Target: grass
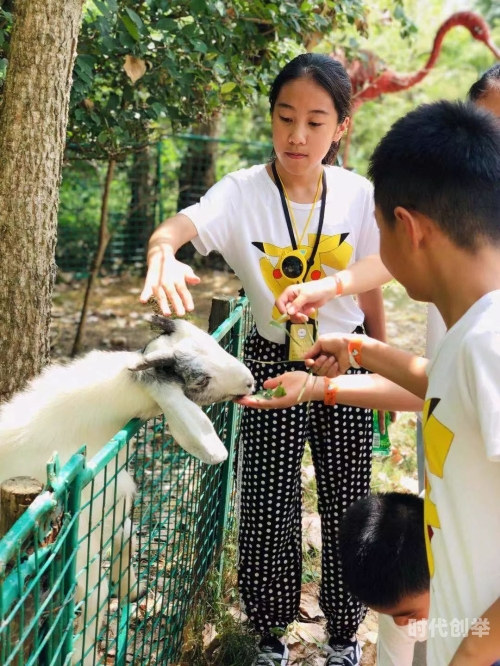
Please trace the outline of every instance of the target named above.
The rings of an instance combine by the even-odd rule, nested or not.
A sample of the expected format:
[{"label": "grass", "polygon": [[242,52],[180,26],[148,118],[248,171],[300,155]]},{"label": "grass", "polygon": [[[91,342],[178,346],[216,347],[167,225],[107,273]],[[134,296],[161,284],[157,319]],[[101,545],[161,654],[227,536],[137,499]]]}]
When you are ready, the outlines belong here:
[{"label": "grass", "polygon": [[303,544],[302,563],[302,583],[304,584],[313,582],[320,583],[321,579],[321,552],[315,548]]},{"label": "grass", "polygon": [[237,534],[234,527],[227,534],[222,555],[223,559],[222,576],[218,571],[218,561],[208,573],[205,583],[198,593],[193,612],[186,625],[184,632],[184,643],[180,663],[187,666],[251,666],[255,658],[257,638],[247,622],[235,616],[235,611],[239,606],[239,595],[237,589]]}]

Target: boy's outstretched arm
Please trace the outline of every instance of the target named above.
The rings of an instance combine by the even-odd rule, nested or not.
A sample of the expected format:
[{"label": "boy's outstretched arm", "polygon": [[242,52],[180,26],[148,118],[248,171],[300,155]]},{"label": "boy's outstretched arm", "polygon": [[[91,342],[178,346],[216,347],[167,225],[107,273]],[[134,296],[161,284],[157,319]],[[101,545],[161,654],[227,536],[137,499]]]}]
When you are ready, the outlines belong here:
[{"label": "boy's outstretched arm", "polygon": [[462,641],[449,666],[490,666],[500,659],[500,599],[497,599],[484,613],[480,619],[471,629],[467,635]]},{"label": "boy's outstretched arm", "polygon": [[148,269],[144,287],[140,297],[141,302],[146,303],[151,297],[155,296],[164,315],[171,315],[171,307],[177,315],[184,316],[186,312],[195,309],[192,297],[187,286],[198,284],[200,280],[189,266],[177,260],[175,255],[179,248],[197,236],[197,229],[190,219],[186,215],[179,213],[161,224],[154,232],[150,238],[147,257]]},{"label": "boy's outstretched arm", "polygon": [[383,264],[379,255],[370,255],[359,260],[348,268],[324,279],[290,286],[286,288],[276,301],[277,308],[283,314],[298,315],[297,319],[303,321],[311,314],[330,300],[338,296],[359,294],[376,288],[390,281],[392,277]]},{"label": "boy's outstretched arm", "polygon": [[329,334],[320,337],[317,341],[304,356],[306,366],[313,369],[316,373],[324,374],[321,369],[323,365],[330,365],[333,356],[338,364],[340,373],[345,373],[354,363],[386,378],[424,400],[429,380],[425,371],[429,360],[394,348],[386,344],[367,336],[357,335]]},{"label": "boy's outstretched arm", "polygon": [[[386,411],[420,411],[423,406],[422,400],[385,378],[373,375],[342,375],[326,382],[334,384],[336,403],[346,405]],[[280,385],[287,391],[285,396],[269,399],[257,396],[247,396],[236,401],[247,407],[262,409],[274,409],[287,408],[294,405],[312,400],[324,402],[326,389],[325,378],[299,371],[294,371],[267,380],[264,384],[264,389],[275,389]]]}]

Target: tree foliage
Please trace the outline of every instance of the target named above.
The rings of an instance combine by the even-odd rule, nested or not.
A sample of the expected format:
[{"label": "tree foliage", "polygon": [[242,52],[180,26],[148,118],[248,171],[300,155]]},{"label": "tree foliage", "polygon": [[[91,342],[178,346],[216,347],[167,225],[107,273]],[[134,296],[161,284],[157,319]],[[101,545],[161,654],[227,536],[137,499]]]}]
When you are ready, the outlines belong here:
[{"label": "tree foliage", "polygon": [[321,2],[282,0],[271,2],[263,0],[145,0],[95,0],[87,3],[80,39],[72,93],[72,115],[69,127],[69,139],[72,144],[92,146],[95,151],[114,154],[126,151],[144,141],[146,128],[152,124],[168,120],[175,126],[206,120],[225,107],[244,107],[265,91],[284,59],[296,54],[307,41],[347,24],[356,24],[362,30],[364,18],[363,0],[325,0]]},{"label": "tree foliage", "polygon": [[[484,44],[472,38],[471,34],[463,27],[456,27],[446,34],[437,63],[425,78],[417,85],[404,92],[384,95],[376,100],[363,104],[354,117],[354,126],[349,161],[350,166],[362,174],[366,173],[368,160],[374,148],[395,121],[420,104],[427,103],[440,99],[464,99],[469,87],[483,72],[495,63],[494,57]],[[428,0],[424,3],[419,0],[406,0],[404,5],[408,20],[418,26],[418,32],[413,32],[409,39],[404,36],[401,24],[387,13],[387,3],[383,0],[372,0],[367,18],[370,26],[369,35],[363,36],[348,28],[345,34],[345,42],[351,45],[354,51],[368,50],[377,55],[387,68],[399,73],[414,72],[424,65],[431,50],[434,38],[440,26],[456,9],[440,0]],[[487,11],[490,0],[475,3],[471,1],[469,9],[491,19]],[[493,19],[490,24],[492,39],[500,46],[500,22]],[[325,43],[321,47],[325,50],[331,50],[331,44]],[[490,6],[494,11],[498,3],[492,1]]]}]

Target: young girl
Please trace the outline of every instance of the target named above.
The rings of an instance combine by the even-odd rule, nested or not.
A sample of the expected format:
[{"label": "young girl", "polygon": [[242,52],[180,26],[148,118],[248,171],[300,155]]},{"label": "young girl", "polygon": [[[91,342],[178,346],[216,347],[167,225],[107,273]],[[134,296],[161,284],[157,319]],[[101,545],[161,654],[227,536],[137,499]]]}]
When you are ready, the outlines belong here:
[{"label": "young girl", "polygon": [[[375,223],[372,188],[366,179],[333,165],[342,134],[348,128],[352,85],[342,65],[325,55],[304,54],[291,61],[278,76],[269,92],[275,156],[272,162],[229,174],[207,192],[201,200],[162,224],[152,235],[148,257],[149,269],[141,301],[155,295],[165,315],[173,308],[180,316],[194,307],[187,285],[199,282],[190,267],[175,260],[175,253],[185,242],[192,241],[199,252],[219,251],[241,280],[250,301],[256,325],[246,342],[245,357],[260,389],[268,374],[303,367],[301,362],[286,362],[300,357],[302,349],[286,348],[287,337],[273,301],[289,285],[336,275],[339,288],[345,283],[344,295],[372,289],[385,280],[372,277],[381,273],[378,230]],[[308,411],[304,405],[270,412],[245,410],[240,440],[242,475],[240,498],[239,586],[246,612],[261,636],[259,665],[286,664],[287,648],[277,637],[298,615],[301,584],[301,462],[306,441],[310,442],[316,472],[323,541],[323,570],[320,602],[330,630],[328,665],[356,666],[361,654],[355,635],[365,609],[346,592],[337,553],[337,532],[341,515],[353,501],[369,493],[371,463],[372,411],[340,406],[331,408],[317,402]],[[320,331],[363,332],[364,314],[351,295],[328,303],[316,319]],[[373,315],[368,327],[371,334],[382,338],[383,319],[376,304],[382,302],[377,290],[363,296],[363,307]],[[358,275],[356,262],[360,260],[361,270]]]}]

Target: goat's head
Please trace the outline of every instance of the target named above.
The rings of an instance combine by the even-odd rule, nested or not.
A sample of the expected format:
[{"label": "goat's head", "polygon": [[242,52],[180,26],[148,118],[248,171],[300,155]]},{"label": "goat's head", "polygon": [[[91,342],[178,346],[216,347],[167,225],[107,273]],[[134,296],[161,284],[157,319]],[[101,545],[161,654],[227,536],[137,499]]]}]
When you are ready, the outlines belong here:
[{"label": "goat's head", "polygon": [[165,384],[166,388],[173,383],[178,384],[188,398],[198,405],[206,405],[247,395],[253,391],[254,385],[252,374],[242,363],[227,352],[208,334],[186,320],[155,316],[152,322],[163,329],[163,333],[148,344],[143,351],[142,358],[131,370],[141,372],[140,379],[146,384],[150,383]]},{"label": "goat's head", "polygon": [[214,429],[212,424],[199,406],[227,400],[251,393],[254,387],[253,376],[244,365],[219,346],[211,336],[184,320],[155,316],[152,322],[163,329],[164,333],[148,344],[136,364],[128,369],[138,373],[138,378],[166,416],[171,434],[184,449],[204,462],[211,464],[219,463],[227,458],[227,451]]}]

